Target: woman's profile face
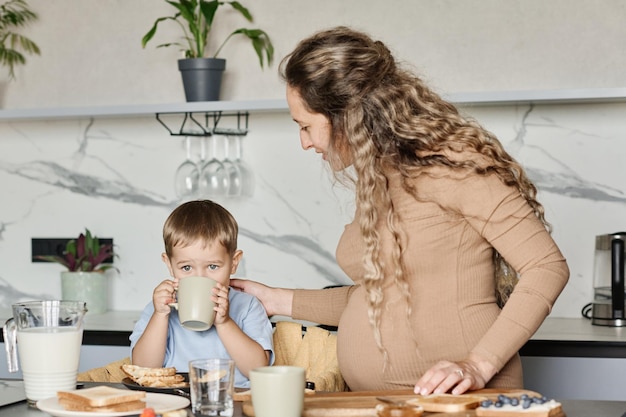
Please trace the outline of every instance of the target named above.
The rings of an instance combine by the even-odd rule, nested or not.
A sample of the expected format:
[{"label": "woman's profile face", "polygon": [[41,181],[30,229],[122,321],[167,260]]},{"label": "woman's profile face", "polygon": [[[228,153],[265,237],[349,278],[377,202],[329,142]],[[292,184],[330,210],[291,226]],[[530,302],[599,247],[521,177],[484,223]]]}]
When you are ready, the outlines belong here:
[{"label": "woman's profile face", "polygon": [[314,149],[316,153],[321,153],[324,160],[327,160],[326,155],[329,147],[331,136],[331,127],[329,119],[325,116],[319,113],[312,113],[306,107],[298,91],[288,85],[287,90],[287,100],[291,115],[293,119],[298,125],[300,129],[300,137],[301,145],[304,150]]}]

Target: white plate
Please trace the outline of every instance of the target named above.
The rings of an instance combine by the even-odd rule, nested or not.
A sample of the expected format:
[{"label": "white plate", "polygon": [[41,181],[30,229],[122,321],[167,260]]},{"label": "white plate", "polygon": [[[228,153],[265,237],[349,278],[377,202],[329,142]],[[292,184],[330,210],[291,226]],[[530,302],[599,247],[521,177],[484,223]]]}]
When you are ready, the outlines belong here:
[{"label": "white plate", "polygon": [[[65,410],[63,406],[59,404],[57,396],[37,401],[37,407],[41,410],[55,417],[117,417],[141,414],[143,409],[120,412],[91,412],[71,411]],[[166,412],[186,408],[190,403],[189,399],[176,395],[153,393],[148,392],[146,395],[146,407],[153,408],[156,414],[162,414]]]}]

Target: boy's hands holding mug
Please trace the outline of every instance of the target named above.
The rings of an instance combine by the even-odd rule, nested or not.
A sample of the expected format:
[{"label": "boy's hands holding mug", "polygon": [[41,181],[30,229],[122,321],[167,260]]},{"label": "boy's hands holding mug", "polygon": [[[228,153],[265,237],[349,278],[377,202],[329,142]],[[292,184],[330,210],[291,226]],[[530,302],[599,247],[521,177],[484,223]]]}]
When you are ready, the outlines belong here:
[{"label": "boy's hands holding mug", "polygon": [[163,281],[157,286],[153,292],[153,301],[154,309],[156,313],[165,314],[169,314],[171,310],[169,304],[175,302],[175,290],[178,284],[178,277],[173,280],[168,279]]},{"label": "boy's hands holding mug", "polygon": [[214,323],[216,325],[224,324],[230,319],[229,314],[229,287],[224,285],[218,282],[212,290],[212,299],[215,304],[215,308],[214,309],[216,312]]}]

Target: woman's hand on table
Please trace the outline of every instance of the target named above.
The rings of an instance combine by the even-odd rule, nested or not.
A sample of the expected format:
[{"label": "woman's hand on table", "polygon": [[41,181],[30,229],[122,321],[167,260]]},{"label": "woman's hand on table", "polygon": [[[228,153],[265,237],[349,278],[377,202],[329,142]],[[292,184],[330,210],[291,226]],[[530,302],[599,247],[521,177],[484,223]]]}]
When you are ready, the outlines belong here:
[{"label": "woman's hand on table", "polygon": [[421,395],[437,394],[449,392],[455,395],[462,394],[469,390],[476,390],[484,388],[487,382],[496,374],[497,370],[491,363],[475,355],[470,355],[466,360],[458,362],[441,361],[425,372],[415,385],[414,392]]}]

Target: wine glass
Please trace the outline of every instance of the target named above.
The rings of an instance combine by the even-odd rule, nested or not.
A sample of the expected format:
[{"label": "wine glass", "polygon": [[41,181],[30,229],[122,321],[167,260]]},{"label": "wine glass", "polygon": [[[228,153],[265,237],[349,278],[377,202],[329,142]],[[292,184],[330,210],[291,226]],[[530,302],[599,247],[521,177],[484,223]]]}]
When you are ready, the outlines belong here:
[{"label": "wine glass", "polygon": [[196,164],[191,158],[191,138],[187,135],[185,138],[186,155],[186,159],[177,169],[175,175],[175,190],[176,196],[180,199],[193,198],[197,194],[199,185],[200,173]]},{"label": "wine glass", "polygon": [[225,158],[222,162],[229,179],[228,197],[240,197],[243,193],[243,184],[241,175],[241,171],[236,161],[236,156],[232,156],[234,147],[230,146],[233,139],[230,135],[226,135],[224,142],[224,152]]},{"label": "wine glass", "polygon": [[207,139],[211,145],[210,147],[211,151],[205,162],[204,162],[200,171],[200,191],[203,196],[211,198],[218,197],[222,197],[227,195],[229,186],[229,178],[222,162],[217,157],[217,143],[214,137],[210,136]]},{"label": "wine glass", "polygon": [[235,136],[233,141],[234,147],[235,163],[239,171],[241,186],[241,195],[244,196],[249,197],[253,196],[255,187],[255,179],[253,171],[243,159],[243,151],[242,136]]}]

